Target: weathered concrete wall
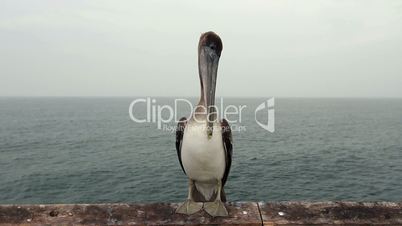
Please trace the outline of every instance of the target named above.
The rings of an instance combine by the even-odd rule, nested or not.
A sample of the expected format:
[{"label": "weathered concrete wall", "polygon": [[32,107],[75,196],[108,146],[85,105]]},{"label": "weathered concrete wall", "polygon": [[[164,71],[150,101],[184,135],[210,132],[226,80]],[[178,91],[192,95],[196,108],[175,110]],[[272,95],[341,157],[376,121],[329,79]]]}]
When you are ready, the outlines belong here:
[{"label": "weathered concrete wall", "polygon": [[212,225],[326,225],[402,225],[402,203],[379,202],[369,203],[343,202],[319,202],[315,203],[305,202],[275,202],[271,203],[240,202],[227,204],[230,216],[226,218],[220,217],[212,218],[203,211],[190,216],[181,215],[173,213],[178,204],[159,203],[149,204],[71,204],[49,205],[0,205],[0,225]]},{"label": "weathered concrete wall", "polygon": [[277,203],[259,203],[259,205],[264,225],[402,225],[402,203],[380,202],[367,203],[345,202],[319,202],[315,203],[307,202],[281,202]]}]

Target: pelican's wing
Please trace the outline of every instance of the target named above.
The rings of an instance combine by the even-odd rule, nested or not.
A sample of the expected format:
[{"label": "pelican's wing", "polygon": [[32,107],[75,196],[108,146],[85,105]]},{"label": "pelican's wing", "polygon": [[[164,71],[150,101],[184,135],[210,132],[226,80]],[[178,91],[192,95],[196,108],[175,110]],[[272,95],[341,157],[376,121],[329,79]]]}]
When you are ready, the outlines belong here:
[{"label": "pelican's wing", "polygon": [[231,129],[227,121],[228,120],[222,119],[221,123],[222,133],[223,146],[225,151],[225,162],[226,162],[224,175],[222,179],[222,186],[224,185],[227,180],[231,166],[232,160],[233,147],[232,144],[232,136]]},{"label": "pelican's wing", "polygon": [[186,117],[182,117],[178,123],[177,125],[176,132],[176,148],[179,161],[182,169],[184,173],[186,173],[183,166],[181,156],[181,148],[183,139],[184,131],[185,127],[187,123],[187,121]]}]

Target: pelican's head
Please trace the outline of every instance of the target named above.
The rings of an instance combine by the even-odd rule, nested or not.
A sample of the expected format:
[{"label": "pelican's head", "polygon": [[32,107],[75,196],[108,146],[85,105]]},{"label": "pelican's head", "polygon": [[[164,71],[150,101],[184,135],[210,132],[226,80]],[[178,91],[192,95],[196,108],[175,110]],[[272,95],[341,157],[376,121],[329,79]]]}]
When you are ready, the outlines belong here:
[{"label": "pelican's head", "polygon": [[201,97],[205,107],[207,111],[208,127],[208,136],[211,137],[212,135],[213,122],[216,120],[215,99],[215,91],[217,75],[218,66],[221,53],[223,47],[222,42],[219,36],[213,32],[211,31],[202,34],[199,41],[198,52],[198,56],[199,72],[201,84]]}]

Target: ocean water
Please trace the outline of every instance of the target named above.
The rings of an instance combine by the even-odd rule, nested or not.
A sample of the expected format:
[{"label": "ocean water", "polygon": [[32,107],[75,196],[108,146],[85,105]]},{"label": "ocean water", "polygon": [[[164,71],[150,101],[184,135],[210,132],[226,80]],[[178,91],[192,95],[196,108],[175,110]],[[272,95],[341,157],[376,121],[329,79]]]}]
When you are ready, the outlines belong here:
[{"label": "ocean water", "polygon": [[[175,135],[171,131],[159,130],[155,123],[134,123],[128,115],[129,104],[136,98],[0,98],[0,203],[88,203],[111,202],[178,202],[184,200],[187,194],[187,180],[179,165],[175,149]],[[402,99],[334,99],[276,98],[275,103],[275,133],[270,133],[255,123],[254,108],[265,100],[261,98],[248,99],[224,98],[225,104],[246,105],[240,125],[245,130],[233,132],[234,152],[231,172],[225,189],[229,200],[236,201],[312,200],[316,201],[337,200],[371,201],[376,200],[402,201]],[[156,98],[157,104],[173,104],[173,98]],[[146,115],[145,107],[135,110],[138,115]],[[184,116],[189,113],[183,106],[181,110]]]}]

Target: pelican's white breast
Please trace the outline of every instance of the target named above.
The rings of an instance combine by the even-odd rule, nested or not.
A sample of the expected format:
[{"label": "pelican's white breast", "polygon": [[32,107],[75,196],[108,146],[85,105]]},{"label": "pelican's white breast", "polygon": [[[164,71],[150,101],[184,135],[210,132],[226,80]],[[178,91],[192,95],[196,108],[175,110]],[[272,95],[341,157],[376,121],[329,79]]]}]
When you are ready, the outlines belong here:
[{"label": "pelican's white breast", "polygon": [[184,169],[189,178],[200,182],[205,181],[205,182],[214,180],[214,181],[222,179],[225,169],[225,155],[222,138],[220,123],[214,123],[213,133],[212,137],[208,139],[206,130],[207,126],[206,122],[189,121],[185,129],[181,151],[181,156]]}]

